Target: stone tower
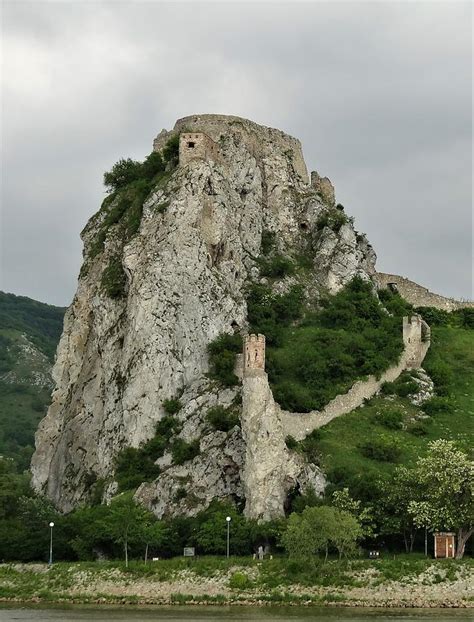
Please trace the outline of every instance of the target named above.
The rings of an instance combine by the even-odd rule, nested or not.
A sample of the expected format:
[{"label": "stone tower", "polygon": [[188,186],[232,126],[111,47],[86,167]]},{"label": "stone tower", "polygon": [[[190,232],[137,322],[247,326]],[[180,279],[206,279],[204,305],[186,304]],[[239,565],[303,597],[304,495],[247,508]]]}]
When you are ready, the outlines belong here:
[{"label": "stone tower", "polygon": [[405,348],[409,355],[407,366],[413,368],[420,367],[428,349],[430,344],[430,326],[424,321],[420,315],[415,314],[410,317],[406,315],[403,319],[403,339]]},{"label": "stone tower", "polygon": [[210,159],[216,161],[216,162],[220,160],[220,152],[218,144],[214,141],[206,134],[202,132],[195,132],[193,133],[181,133],[179,139],[179,164],[184,166],[192,160],[201,159],[205,160]]},{"label": "stone tower", "polygon": [[265,336],[261,334],[255,335],[256,334],[251,334],[244,337],[243,363],[244,375],[247,370],[258,370],[265,371]]}]

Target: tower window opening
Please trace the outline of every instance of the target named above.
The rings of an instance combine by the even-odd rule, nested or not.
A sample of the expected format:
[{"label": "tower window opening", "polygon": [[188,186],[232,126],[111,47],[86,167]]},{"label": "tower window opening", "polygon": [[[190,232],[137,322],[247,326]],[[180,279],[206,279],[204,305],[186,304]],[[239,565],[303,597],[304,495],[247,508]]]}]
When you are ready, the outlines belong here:
[{"label": "tower window opening", "polygon": [[195,148],[195,142],[188,142],[187,145],[188,148]]}]

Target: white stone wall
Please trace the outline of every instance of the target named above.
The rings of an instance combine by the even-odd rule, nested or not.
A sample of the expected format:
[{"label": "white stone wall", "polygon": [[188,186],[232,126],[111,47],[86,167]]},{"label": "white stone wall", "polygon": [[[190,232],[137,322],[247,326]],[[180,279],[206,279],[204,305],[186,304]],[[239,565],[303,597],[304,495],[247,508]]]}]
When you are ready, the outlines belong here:
[{"label": "white stone wall", "polygon": [[[336,396],[322,411],[312,411],[308,413],[291,413],[280,409],[279,415],[282,423],[285,436],[291,435],[297,440],[301,440],[314,430],[327,424],[335,418],[348,413],[361,406],[366,399],[370,399],[380,390],[383,383],[395,381],[403,371],[416,366],[420,366],[425,357],[431,342],[413,338],[411,342],[406,342],[404,350],[399,362],[385,371],[379,379],[372,375],[365,381],[357,381],[346,394]],[[410,333],[413,337],[416,333]],[[421,329],[419,335],[421,336]]]}]

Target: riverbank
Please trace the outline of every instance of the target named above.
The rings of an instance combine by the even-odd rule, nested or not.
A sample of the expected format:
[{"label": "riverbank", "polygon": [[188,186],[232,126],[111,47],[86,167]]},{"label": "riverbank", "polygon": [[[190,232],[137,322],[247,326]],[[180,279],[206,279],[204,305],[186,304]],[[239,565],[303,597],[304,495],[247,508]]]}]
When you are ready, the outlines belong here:
[{"label": "riverbank", "polygon": [[177,604],[236,605],[323,605],[352,607],[425,608],[474,608],[474,561],[470,559],[460,561],[419,559],[406,557],[392,560],[378,560],[330,561],[325,564],[304,565],[284,559],[269,560],[261,562],[244,559],[221,560],[217,558],[204,558],[192,561],[180,559],[152,562],[146,565],[133,562],[128,569],[121,563],[59,563],[49,567],[45,564],[0,564],[0,602],[86,604],[169,605]]}]

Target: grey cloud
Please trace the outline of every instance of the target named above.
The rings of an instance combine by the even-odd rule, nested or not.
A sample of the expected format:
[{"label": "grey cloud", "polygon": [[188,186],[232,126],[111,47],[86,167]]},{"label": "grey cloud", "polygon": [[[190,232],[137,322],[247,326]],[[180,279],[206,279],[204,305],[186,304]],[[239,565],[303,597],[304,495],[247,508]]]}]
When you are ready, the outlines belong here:
[{"label": "grey cloud", "polygon": [[237,114],[284,130],[302,139],[307,164],[333,179],[339,199],[356,219],[358,228],[367,232],[378,254],[380,269],[402,273],[446,295],[472,297],[471,160],[471,3],[294,3],[8,2],[4,4],[3,29],[4,49],[2,235],[2,289],[58,304],[67,304],[73,295],[81,259],[80,230],[103,200],[102,173],[123,155],[142,159],[150,151],[153,136],[163,127],[171,127],[177,118],[198,112]]}]

